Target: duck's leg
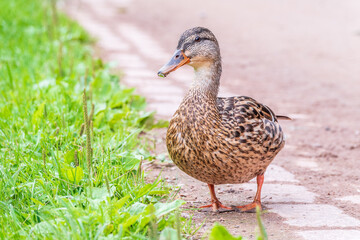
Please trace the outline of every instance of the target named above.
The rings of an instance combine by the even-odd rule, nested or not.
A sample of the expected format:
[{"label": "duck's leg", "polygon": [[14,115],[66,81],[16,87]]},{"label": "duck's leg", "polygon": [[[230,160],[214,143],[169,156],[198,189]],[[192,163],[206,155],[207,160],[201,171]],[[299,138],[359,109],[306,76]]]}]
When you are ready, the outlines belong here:
[{"label": "duck's leg", "polygon": [[260,210],[262,209],[261,204],[261,191],[264,180],[264,174],[257,176],[257,191],[253,202],[249,204],[241,206],[235,206],[235,208],[237,208],[241,209],[242,212],[248,211],[254,209],[258,206],[260,209]]},{"label": "duck's leg", "polygon": [[217,211],[220,208],[228,209],[230,210],[233,208],[222,205],[222,204],[217,198],[215,193],[214,186],[213,184],[208,184],[209,190],[210,190],[211,198],[211,204],[199,207],[202,208],[207,208],[212,207],[213,211]]}]

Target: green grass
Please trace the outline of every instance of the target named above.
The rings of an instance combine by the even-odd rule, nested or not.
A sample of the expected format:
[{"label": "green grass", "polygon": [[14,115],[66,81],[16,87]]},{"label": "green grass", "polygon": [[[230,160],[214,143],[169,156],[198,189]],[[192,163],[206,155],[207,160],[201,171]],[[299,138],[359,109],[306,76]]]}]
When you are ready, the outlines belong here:
[{"label": "green grass", "polygon": [[[145,129],[165,125],[161,123],[154,123],[152,113],[144,112],[145,98],[133,94],[133,89],[124,88],[119,83],[119,78],[109,73],[109,68],[100,61],[92,58],[91,42],[87,34],[76,24],[57,12],[54,6],[54,1],[26,0],[0,1],[0,193],[0,238],[5,239],[147,239],[177,239],[181,232],[189,232],[190,221],[177,216],[176,211],[184,202],[180,200],[170,200],[171,191],[159,178],[153,182],[145,181],[141,162],[155,158],[147,152],[146,145],[139,134]],[[85,90],[87,97],[83,99]]]}]

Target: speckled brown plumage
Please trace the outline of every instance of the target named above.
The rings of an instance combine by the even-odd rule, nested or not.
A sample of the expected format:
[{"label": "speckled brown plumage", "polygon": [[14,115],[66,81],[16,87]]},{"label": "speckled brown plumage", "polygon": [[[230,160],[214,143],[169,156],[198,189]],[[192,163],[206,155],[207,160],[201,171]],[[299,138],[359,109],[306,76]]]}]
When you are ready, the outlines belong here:
[{"label": "speckled brown plumage", "polygon": [[217,98],[217,102],[196,91],[190,91],[186,96],[170,122],[166,139],[167,147],[171,158],[178,167],[189,175],[203,182],[213,184],[240,183],[246,182],[265,172],[267,167],[284,145],[283,133],[276,117],[269,108],[248,97]]},{"label": "speckled brown plumage", "polygon": [[[174,163],[183,171],[189,175],[210,185],[244,183],[257,176],[263,176],[266,169],[276,155],[284,146],[284,136],[276,116],[270,108],[249,97],[244,96],[221,98],[217,97],[221,72],[221,64],[220,51],[215,37],[207,28],[194,28],[186,31],[181,37],[178,45],[178,49],[171,61],[160,70],[159,75],[166,76],[169,72],[186,63],[194,67],[195,71],[195,78],[191,87],[170,122],[166,138],[166,142],[169,154]],[[212,194],[212,201],[218,201],[214,193],[214,200]],[[174,62],[179,65],[174,66]]]}]

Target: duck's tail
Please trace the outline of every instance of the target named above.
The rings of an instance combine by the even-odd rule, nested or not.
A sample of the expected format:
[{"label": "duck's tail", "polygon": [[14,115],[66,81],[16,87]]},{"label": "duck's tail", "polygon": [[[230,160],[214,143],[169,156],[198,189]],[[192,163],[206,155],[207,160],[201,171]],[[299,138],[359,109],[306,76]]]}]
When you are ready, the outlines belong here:
[{"label": "duck's tail", "polygon": [[276,118],[282,120],[292,120],[290,117],[282,115],[276,115]]}]

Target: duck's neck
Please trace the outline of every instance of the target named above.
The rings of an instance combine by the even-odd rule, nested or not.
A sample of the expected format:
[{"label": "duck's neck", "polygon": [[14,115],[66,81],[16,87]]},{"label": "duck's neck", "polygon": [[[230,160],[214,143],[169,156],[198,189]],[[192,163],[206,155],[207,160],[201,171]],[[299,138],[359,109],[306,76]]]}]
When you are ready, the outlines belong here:
[{"label": "duck's neck", "polygon": [[216,100],[218,93],[221,74],[222,70],[221,61],[220,59],[214,62],[210,62],[197,67],[194,67],[195,73],[195,78],[193,81],[190,91],[191,92],[199,94],[202,96],[215,100]]}]

